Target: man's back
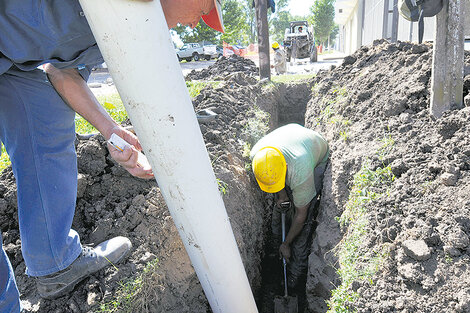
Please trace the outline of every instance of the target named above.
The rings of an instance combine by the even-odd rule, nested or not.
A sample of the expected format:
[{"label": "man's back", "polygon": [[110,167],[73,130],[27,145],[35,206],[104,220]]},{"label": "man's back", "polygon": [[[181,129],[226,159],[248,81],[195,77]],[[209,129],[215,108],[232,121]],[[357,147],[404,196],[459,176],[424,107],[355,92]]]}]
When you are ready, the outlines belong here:
[{"label": "man's back", "polygon": [[262,147],[271,146],[278,148],[284,156],[287,164],[287,171],[286,184],[292,189],[295,205],[299,207],[308,204],[316,194],[313,171],[318,164],[324,162],[328,157],[328,146],[327,142],[319,133],[298,124],[288,124],[277,129],[268,134],[259,141],[253,148],[250,154],[252,158]]}]

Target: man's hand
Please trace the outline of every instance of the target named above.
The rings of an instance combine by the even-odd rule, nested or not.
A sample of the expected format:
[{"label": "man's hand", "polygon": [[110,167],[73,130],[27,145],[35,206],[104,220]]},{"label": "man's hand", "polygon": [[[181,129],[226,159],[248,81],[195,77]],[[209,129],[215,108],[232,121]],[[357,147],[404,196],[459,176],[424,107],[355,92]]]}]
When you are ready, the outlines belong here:
[{"label": "man's hand", "polygon": [[291,250],[289,245],[285,242],[280,245],[279,250],[280,256],[285,259],[288,264],[291,254]]},{"label": "man's hand", "polygon": [[130,132],[119,126],[116,126],[111,130],[110,134],[114,133],[129,143],[132,147],[125,147],[124,151],[121,151],[115,148],[110,144],[108,142],[108,148],[113,159],[121,165],[133,176],[145,179],[150,179],[154,177],[154,175],[151,168],[144,168],[140,167],[137,163],[138,155],[138,151],[142,151],[142,148],[138,139],[134,134]]}]

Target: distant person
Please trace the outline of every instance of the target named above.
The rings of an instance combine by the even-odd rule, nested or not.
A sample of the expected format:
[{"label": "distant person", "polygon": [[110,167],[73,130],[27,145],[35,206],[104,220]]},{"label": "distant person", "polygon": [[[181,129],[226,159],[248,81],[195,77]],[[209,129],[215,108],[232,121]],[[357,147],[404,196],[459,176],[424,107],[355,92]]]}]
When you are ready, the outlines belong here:
[{"label": "distant person", "polygon": [[283,74],[286,73],[287,68],[286,67],[286,55],[284,49],[281,48],[278,42],[273,42],[272,47],[274,51],[274,62],[273,66],[275,70],[277,75]]},{"label": "distant person", "polygon": [[[111,156],[132,175],[143,178],[153,178],[152,169],[137,167],[137,156],[140,145],[138,138],[115,122],[100,105],[86,83],[93,65],[103,63],[103,59],[78,0],[37,1],[0,0],[0,139],[4,144],[9,155],[17,185],[18,217],[23,257],[26,265],[26,275],[35,276],[40,297],[53,298],[61,296],[72,290],[76,284],[98,270],[123,258],[131,249],[130,240],[124,237],[115,237],[93,248],[82,246],[78,233],[71,228],[76,204],[77,180],[77,164],[75,146],[75,112],[79,113],[99,130],[106,140],[115,132],[133,145],[122,152],[108,145]],[[223,31],[220,0],[160,0],[168,28],[175,27],[179,23],[194,28],[202,17],[211,28]],[[0,313],[19,313],[21,309],[20,297],[14,275],[14,271],[2,245],[0,253]],[[36,68],[43,64],[46,73]]]},{"label": "distant person", "polygon": [[302,33],[303,29],[302,26],[299,26],[298,28],[298,32],[301,33]]},{"label": "distant person", "polygon": [[287,234],[285,240],[279,247],[280,255],[285,258],[288,263],[288,286],[293,290],[302,290],[301,286],[305,285],[308,262],[309,251],[315,214],[314,209],[322,189],[324,173],[328,162],[329,150],[327,141],[317,132],[297,124],[288,124],[273,131],[258,141],[251,151],[252,165],[253,171],[259,186],[264,191],[275,195],[275,206],[272,219],[272,232],[280,238],[281,230],[281,203],[288,201],[292,204],[286,214],[286,226]]}]

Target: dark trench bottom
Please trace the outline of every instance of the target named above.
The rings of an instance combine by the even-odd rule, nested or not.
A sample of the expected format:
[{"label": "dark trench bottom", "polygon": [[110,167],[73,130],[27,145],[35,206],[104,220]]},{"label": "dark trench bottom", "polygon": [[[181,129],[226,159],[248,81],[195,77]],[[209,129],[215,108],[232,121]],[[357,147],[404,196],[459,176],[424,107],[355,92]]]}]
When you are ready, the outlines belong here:
[{"label": "dark trench bottom", "polygon": [[[264,254],[261,263],[262,270],[261,271],[261,287],[257,298],[258,309],[260,313],[274,313],[274,299],[278,296],[284,296],[284,276],[282,260],[280,258],[278,249],[281,242],[281,238],[277,238],[271,231],[268,231]],[[306,299],[306,282],[307,272],[305,272],[296,288],[288,288],[288,296],[296,296],[298,300],[299,313],[305,312],[307,304]],[[312,230],[311,238],[315,237],[316,225]]]},{"label": "dark trench bottom", "polygon": [[[284,279],[282,259],[280,259],[278,250],[281,242],[281,238],[277,238],[271,231],[271,220],[273,208],[266,208],[269,212],[269,220],[267,228],[264,255],[261,262],[261,287],[257,294],[257,304],[259,313],[274,313],[274,301],[277,296],[284,296]],[[305,115],[307,103],[309,98],[307,97],[301,101],[295,102],[295,108],[292,100],[287,100],[277,104],[278,110],[278,127],[291,123],[297,123],[304,126]],[[306,280],[307,274],[305,272],[298,287],[294,290],[289,289],[289,296],[296,295],[298,300],[299,309],[298,313],[305,313],[307,304],[306,299]],[[316,225],[312,229],[311,238],[315,237]],[[318,205],[314,210],[318,212]],[[288,99],[290,94],[285,95]],[[317,215],[315,211],[314,220]]]}]

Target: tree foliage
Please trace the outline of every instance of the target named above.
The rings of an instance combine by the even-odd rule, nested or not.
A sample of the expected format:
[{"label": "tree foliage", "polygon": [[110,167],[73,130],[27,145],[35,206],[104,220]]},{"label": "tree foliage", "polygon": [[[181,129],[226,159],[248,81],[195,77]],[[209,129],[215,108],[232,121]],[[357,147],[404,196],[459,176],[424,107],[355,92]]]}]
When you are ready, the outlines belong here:
[{"label": "tree foliage", "polygon": [[[257,31],[256,16],[253,4],[253,0],[224,0],[223,5],[223,13],[225,30],[225,34],[221,34],[213,30],[202,21],[193,29],[180,25],[174,28],[174,29],[184,43],[193,42],[210,42],[221,45],[223,40],[230,44],[237,44],[246,45],[250,43],[257,43]],[[293,21],[308,20],[310,25],[313,25],[316,39],[325,42],[331,34],[334,29],[334,0],[315,0],[314,6],[310,10],[310,15],[302,16],[294,16],[288,11],[288,7],[290,0],[275,0],[276,10],[274,14],[269,7],[268,12],[269,31],[271,40],[282,43],[284,37],[285,29],[289,27],[289,23]]]},{"label": "tree foliage", "polygon": [[215,43],[219,41],[220,35],[214,30],[206,25],[201,19],[200,23],[192,30],[190,27],[179,25],[176,27],[174,29],[180,37],[184,43],[195,42],[208,42]]},{"label": "tree foliage", "polygon": [[250,40],[249,29],[249,25],[246,23],[247,19],[247,12],[242,4],[237,0],[225,0],[223,3],[223,13],[225,33],[223,34],[220,33],[207,26],[201,18],[200,23],[193,29],[186,26],[178,25],[174,29],[184,43],[193,42],[210,42],[216,44],[220,44],[224,41],[231,43],[247,44]]},{"label": "tree foliage", "polygon": [[318,39],[322,42],[325,42],[332,31],[334,27],[334,14],[335,16],[334,4],[335,0],[315,0],[314,5],[310,9],[312,14],[309,19],[309,23],[313,25],[315,36]]},{"label": "tree foliage", "polygon": [[221,37],[222,40],[229,43],[247,45],[250,40],[250,34],[249,36],[250,28],[246,22],[247,18],[246,12],[240,2],[236,0],[225,0],[223,6],[223,13],[225,32]]}]

